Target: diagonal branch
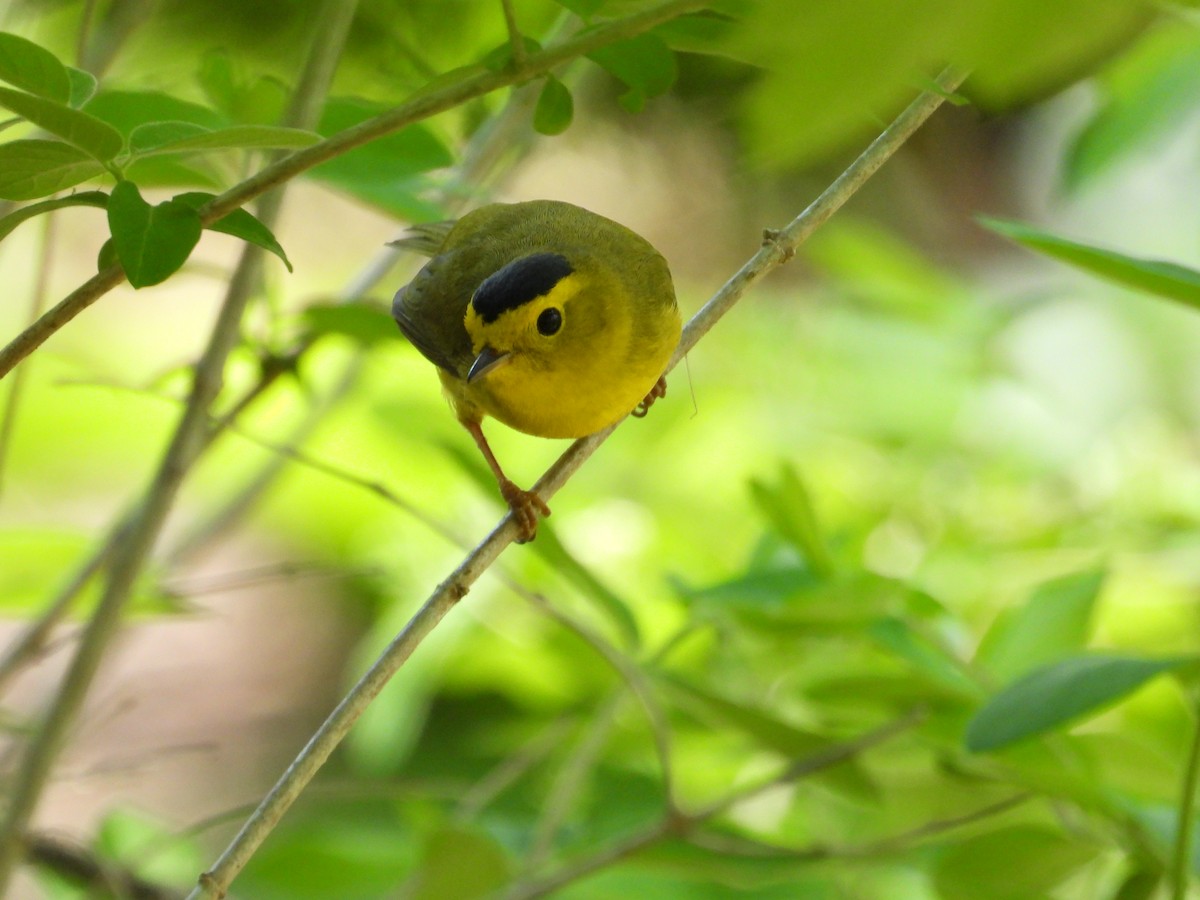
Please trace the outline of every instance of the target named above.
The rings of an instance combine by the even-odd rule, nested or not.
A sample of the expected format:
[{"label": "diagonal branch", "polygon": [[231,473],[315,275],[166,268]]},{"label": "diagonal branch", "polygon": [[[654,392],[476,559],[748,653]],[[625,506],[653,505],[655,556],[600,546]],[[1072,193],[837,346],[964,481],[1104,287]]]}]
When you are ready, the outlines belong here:
[{"label": "diagonal branch", "polygon": [[[543,74],[564,63],[614,43],[635,36],[683,14],[705,8],[710,0],[670,0],[643,12],[595,28],[526,58],[522,69],[508,68],[500,71],[474,70],[448,85],[420,92],[407,102],[362,123],[284,157],[210,201],[198,211],[203,224],[207,226],[260,195],[319,164],[373,140],[498,89],[526,81],[532,76]],[[0,351],[0,379],[74,317],[124,280],[123,270],[115,264],[98,273],[68,295]]]},{"label": "diagonal branch", "polygon": [[[517,536],[518,529],[510,513],[438,587],[320,726],[210,869],[203,874],[188,900],[223,897],[231,883],[376,696],[432,630]],[[793,255],[797,246],[839,209],[886,160],[922,125],[965,78],[967,73],[949,68],[937,78],[937,89],[923,93],[806,209],[783,230],[769,233],[763,247],[710,299],[685,328],[671,368],[697,343],[752,285]],[[621,423],[574,443],[546,472],[534,488],[543,498],[550,499]]]}]

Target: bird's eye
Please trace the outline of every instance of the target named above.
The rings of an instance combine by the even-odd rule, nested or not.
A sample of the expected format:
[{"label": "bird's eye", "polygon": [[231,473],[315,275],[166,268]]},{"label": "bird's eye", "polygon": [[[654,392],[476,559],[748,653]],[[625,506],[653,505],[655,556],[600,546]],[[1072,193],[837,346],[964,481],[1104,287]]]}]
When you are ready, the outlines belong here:
[{"label": "bird's eye", "polygon": [[549,307],[541,312],[537,320],[537,329],[542,335],[549,336],[558,332],[562,325],[562,315],[559,309],[553,307]]}]

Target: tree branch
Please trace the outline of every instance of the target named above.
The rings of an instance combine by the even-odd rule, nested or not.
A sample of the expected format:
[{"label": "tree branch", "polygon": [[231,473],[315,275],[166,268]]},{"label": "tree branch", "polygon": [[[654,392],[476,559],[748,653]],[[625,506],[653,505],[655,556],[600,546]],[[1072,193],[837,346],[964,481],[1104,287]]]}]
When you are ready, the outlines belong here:
[{"label": "tree branch", "polygon": [[[320,726],[208,872],[204,873],[187,900],[223,897],[231,883],[375,697],[435,627],[519,533],[510,513],[437,588]],[[709,301],[686,326],[671,367],[696,344],[754,283],[794,254],[796,247],[850,198],[962,82],[966,73],[949,68],[938,77],[938,90],[923,92],[817,199],[782,231],[771,232],[763,247]],[[574,442],[533,487],[545,500],[551,498],[618,425]]]},{"label": "tree branch", "polygon": [[[636,35],[681,15],[705,7],[710,0],[671,0],[643,12],[598,27],[526,58],[524,70],[478,71],[446,86],[417,93],[409,102],[280,159],[212,200],[198,211],[203,225],[209,225],[253,199],[317,165],[368,142],[500,88],[510,86],[546,72],[567,61]],[[0,379],[68,322],[125,279],[121,267],[114,265],[90,278],[0,351]]]},{"label": "tree branch", "polygon": [[[668,810],[659,820],[592,855],[574,861],[553,874],[542,879],[515,884],[504,894],[505,900],[525,900],[546,895],[590,874],[670,837],[684,836],[735,806],[772,788],[791,783],[852,759],[906,731],[924,718],[923,712],[914,711],[848,742],[832,745],[821,752],[796,761],[769,779],[737,789],[716,802],[691,813]],[[792,851],[799,854],[814,855],[814,851]]]}]

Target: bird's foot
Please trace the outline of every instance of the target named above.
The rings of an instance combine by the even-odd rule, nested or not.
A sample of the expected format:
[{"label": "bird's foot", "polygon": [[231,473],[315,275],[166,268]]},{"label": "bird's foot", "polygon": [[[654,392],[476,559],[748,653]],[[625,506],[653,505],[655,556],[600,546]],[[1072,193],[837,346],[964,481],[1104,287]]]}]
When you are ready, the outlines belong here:
[{"label": "bird's foot", "polygon": [[631,413],[632,416],[639,418],[645,417],[649,409],[657,399],[665,396],[667,384],[665,376],[659,378],[648,394],[646,396]]},{"label": "bird's foot", "polygon": [[546,517],[552,515],[549,507],[535,492],[523,490],[510,480],[504,478],[500,483],[501,494],[511,510],[520,531],[517,543],[526,543],[532,541],[536,535],[539,515]]}]

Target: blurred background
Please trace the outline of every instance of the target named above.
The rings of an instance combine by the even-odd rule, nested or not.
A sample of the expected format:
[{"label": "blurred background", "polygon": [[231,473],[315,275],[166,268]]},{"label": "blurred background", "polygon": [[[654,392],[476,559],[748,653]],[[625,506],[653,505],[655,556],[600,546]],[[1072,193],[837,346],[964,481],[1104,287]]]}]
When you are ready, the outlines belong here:
[{"label": "blurred background", "polygon": [[[343,157],[290,184],[277,235],[295,271],[269,258],[215,413],[227,411],[294,350],[294,366],[268,384],[192,470],[35,818],[36,831],[176,890],[190,885],[353,680],[504,511],[493,481],[442,397],[434,370],[379,314],[422,261],[385,246],[407,227],[494,200],[567,199],[633,227],[668,257],[685,318],[824,188],[948,60],[976,67],[961,91],[786,265],[753,289],[671,376],[669,393],[645,420],[626,422],[560,494],[535,543],[511,548],[413,656],[235,886],[237,897],[480,897],[571,867],[662,815],[664,734],[675,801],[694,811],[803,758],[921,709],[921,723],[848,763],[753,794],[687,836],[669,836],[554,888],[558,897],[1165,898],[1193,714],[1179,683],[1160,678],[1080,727],[988,756],[963,749],[965,724],[987,695],[1039,663],[1084,650],[1158,656],[1196,653],[1200,556],[1200,314],[1069,268],[996,237],[976,216],[1015,218],[1089,245],[1200,267],[1200,20],[1193,8],[1135,3],[728,3],[663,27],[623,62],[583,60],[557,73],[575,100],[568,127],[551,137],[531,127],[539,85],[495,93]],[[241,243],[207,231],[185,268],[162,286],[104,296],[6,379],[0,491],[0,635],[6,645],[24,635],[148,484],[173,428]],[[231,121],[275,121],[303,58],[312,12],[308,3],[23,0],[0,12],[0,24],[101,77],[93,113],[172,120],[214,108]],[[338,130],[507,44],[500,2],[362,0],[321,130]],[[107,233],[102,211],[70,208],[27,222],[0,243],[0,330],[7,338],[93,273]],[[8,771],[29,720],[53,695],[100,579],[93,579],[38,653],[4,676]],[[138,182],[155,201],[184,186],[219,191],[257,168],[254,156],[229,153],[146,170]],[[521,30],[543,43],[649,4],[516,0]],[[484,424],[510,477],[527,486],[567,447]],[[51,867],[29,867],[17,897],[95,896]]]}]

